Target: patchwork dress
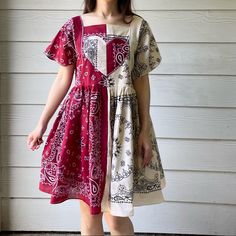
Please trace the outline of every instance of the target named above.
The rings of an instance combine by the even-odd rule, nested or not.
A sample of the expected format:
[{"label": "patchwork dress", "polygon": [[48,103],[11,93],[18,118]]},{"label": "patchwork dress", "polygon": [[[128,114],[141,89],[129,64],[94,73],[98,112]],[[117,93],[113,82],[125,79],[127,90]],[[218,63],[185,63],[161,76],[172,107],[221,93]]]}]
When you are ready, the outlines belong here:
[{"label": "patchwork dress", "polygon": [[152,159],[146,167],[142,168],[142,158],[138,153],[138,138],[140,130],[140,126],[137,95],[132,82],[140,76],[147,74],[160,64],[161,56],[156,42],[148,22],[139,15],[134,15],[132,22],[126,25],[104,24],[91,23],[86,26],[84,20],[85,15],[72,16],[63,24],[58,32],[43,52],[47,57],[63,66],[74,65],[75,83],[72,87],[62,103],[53,125],[50,130],[42,152],[39,186],[40,191],[51,194],[50,203],[57,204],[69,199],[80,199],[87,203],[92,215],[107,211],[114,216],[134,216],[134,206],[139,206],[160,203],[164,201],[162,190],[166,184],[164,173],[152,121],[150,116],[150,131],[149,135],[152,146]]}]

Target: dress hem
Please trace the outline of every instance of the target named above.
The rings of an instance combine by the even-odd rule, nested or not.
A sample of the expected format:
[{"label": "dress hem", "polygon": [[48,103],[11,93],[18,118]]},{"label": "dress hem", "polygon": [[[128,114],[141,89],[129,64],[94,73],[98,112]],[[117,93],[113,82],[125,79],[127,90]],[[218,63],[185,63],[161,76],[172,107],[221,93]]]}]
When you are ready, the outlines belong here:
[{"label": "dress hem", "polygon": [[[65,202],[67,200],[73,199],[77,200],[81,200],[87,204],[89,208],[89,204],[86,200],[86,198],[84,198],[80,195],[79,194],[77,195],[72,196],[74,197],[70,196],[67,196],[60,198],[60,200],[55,201],[55,200],[52,196],[51,194],[50,203],[51,204],[59,204]],[[41,191],[45,193],[52,194],[52,190],[53,187],[49,186],[46,185],[41,182],[40,182],[38,187],[40,191]],[[97,209],[93,211],[90,209],[91,216],[92,215],[96,215],[101,213],[101,207],[97,207]]]},{"label": "dress hem", "polygon": [[[133,202],[133,207],[138,207],[156,204],[161,203],[165,201],[165,199],[163,195],[162,190],[166,185],[166,181],[164,177],[161,181],[161,190],[150,193],[150,192],[146,194],[144,193],[134,193]],[[100,214],[102,212],[108,212],[112,215],[115,216],[126,217],[133,216],[134,214],[134,208],[129,211],[129,212],[122,214],[117,214],[118,211],[112,206],[112,210],[109,203],[105,207],[102,203],[100,209],[95,212],[90,211],[92,215]],[[70,199],[75,199],[84,201],[89,207],[89,205],[86,201],[82,196],[77,195],[77,196],[72,197],[66,196],[65,197],[60,199],[60,200],[55,201],[51,195],[50,204],[58,204]],[[40,182],[39,185],[39,190],[46,193],[51,194],[52,194],[52,186],[48,186]]]},{"label": "dress hem", "polygon": [[165,201],[165,200],[162,189],[166,186],[166,179],[164,178],[162,179],[161,180],[161,189],[157,191],[146,193],[134,193],[133,204],[135,206],[149,205],[161,203]]}]

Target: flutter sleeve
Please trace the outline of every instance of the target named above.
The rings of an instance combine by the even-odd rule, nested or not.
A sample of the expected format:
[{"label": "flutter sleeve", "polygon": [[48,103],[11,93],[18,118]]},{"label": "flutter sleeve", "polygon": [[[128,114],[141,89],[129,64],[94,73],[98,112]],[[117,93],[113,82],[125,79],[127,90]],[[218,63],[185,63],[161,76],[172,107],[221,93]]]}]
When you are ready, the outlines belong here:
[{"label": "flutter sleeve", "polygon": [[162,59],[158,46],[152,31],[148,23],[145,19],[142,19],[141,27],[140,27],[138,40],[138,44],[136,50],[134,54],[134,64],[133,68],[131,72],[132,79],[136,79],[147,74],[159,65]]},{"label": "flutter sleeve", "polygon": [[73,20],[74,19],[70,18],[62,25],[60,29],[51,41],[49,45],[44,49],[44,53],[49,59],[57,61],[60,65],[66,66],[71,64],[75,64],[77,56],[76,52],[74,36]]}]

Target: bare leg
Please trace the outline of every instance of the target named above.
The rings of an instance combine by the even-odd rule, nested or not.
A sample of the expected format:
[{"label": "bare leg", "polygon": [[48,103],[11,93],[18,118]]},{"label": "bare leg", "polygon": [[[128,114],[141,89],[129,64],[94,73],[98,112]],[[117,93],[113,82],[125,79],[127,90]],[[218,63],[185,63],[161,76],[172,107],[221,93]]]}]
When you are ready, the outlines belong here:
[{"label": "bare leg", "polygon": [[133,236],[134,234],[134,230],[132,222],[129,217],[120,217],[111,215],[109,212],[104,212],[104,214],[105,218],[110,230],[112,236],[113,235],[127,235],[125,236],[131,235]]},{"label": "bare leg", "polygon": [[91,215],[89,208],[89,207],[84,201],[80,200],[80,210],[82,219],[81,220],[81,235],[94,235],[104,235],[102,220],[103,213],[101,213],[97,215]]}]

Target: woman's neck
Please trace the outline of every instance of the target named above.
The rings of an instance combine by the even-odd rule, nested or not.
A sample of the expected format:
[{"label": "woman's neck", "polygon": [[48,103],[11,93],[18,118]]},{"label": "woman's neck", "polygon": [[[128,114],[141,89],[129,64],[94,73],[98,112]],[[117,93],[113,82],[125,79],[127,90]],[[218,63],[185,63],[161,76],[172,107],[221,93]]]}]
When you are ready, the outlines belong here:
[{"label": "woman's neck", "polygon": [[99,16],[107,20],[111,19],[112,18],[117,17],[119,14],[117,7],[117,0],[96,0],[96,6],[93,12],[98,16]]}]

